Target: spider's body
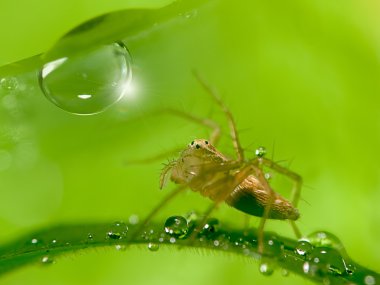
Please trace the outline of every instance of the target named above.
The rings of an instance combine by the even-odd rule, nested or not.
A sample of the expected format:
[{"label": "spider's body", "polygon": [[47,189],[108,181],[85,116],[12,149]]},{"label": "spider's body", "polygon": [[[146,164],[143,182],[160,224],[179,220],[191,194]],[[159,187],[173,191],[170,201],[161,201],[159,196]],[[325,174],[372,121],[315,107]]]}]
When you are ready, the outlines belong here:
[{"label": "spider's body", "polygon": [[[178,159],[170,163],[164,171],[161,181],[166,180],[166,176],[171,172],[170,179],[175,183],[185,185],[195,192],[199,192],[202,195],[209,198],[215,202],[223,201],[232,207],[245,213],[253,216],[264,217],[265,206],[271,205],[267,218],[283,220],[287,219],[291,220],[295,220],[299,218],[299,212],[290,202],[277,193],[266,190],[265,187],[255,175],[251,174],[247,174],[241,182],[240,174],[242,169],[251,170],[248,168],[244,168],[245,164],[234,161],[227,158],[205,139],[198,139],[191,142],[185,150],[183,150]],[[252,170],[256,165],[252,164]]]}]

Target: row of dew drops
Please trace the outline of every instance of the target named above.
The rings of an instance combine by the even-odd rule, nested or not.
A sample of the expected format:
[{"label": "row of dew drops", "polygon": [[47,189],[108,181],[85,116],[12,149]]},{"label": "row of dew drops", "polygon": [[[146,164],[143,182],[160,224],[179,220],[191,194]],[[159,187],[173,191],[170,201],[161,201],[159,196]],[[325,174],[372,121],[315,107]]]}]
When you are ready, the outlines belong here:
[{"label": "row of dew drops", "polygon": [[[247,234],[242,237],[241,234],[228,234],[220,229],[219,220],[210,218],[196,236],[192,235],[197,223],[201,220],[198,214],[192,212],[184,216],[172,216],[167,219],[161,231],[150,230],[144,231],[132,243],[146,243],[149,251],[155,252],[159,250],[161,244],[165,243],[176,244],[178,240],[190,240],[190,244],[198,247],[228,249],[239,252],[246,256],[260,260],[259,267],[259,272],[266,276],[272,275],[277,266],[295,261],[289,255],[295,256],[299,261],[300,271],[307,275],[321,280],[325,284],[330,284],[329,278],[336,276],[347,276],[354,277],[356,268],[351,262],[340,240],[335,236],[326,232],[315,232],[303,239],[299,240],[293,252],[289,252],[281,240],[274,233],[266,238],[264,244],[264,253],[261,257],[257,252],[257,239]],[[129,224],[122,222],[114,222],[100,239],[94,234],[89,232],[86,238],[87,243],[100,241],[104,243],[104,238],[113,244],[118,251],[126,249],[126,242],[120,242],[128,238],[129,225],[135,227],[139,223],[138,215],[132,215],[129,219]],[[361,284],[370,285],[375,285],[377,280],[374,276],[367,274],[362,277]],[[54,259],[47,254],[41,258],[42,264],[54,264]],[[36,246],[40,242],[37,238],[33,238],[30,243]],[[280,273],[284,276],[288,276],[288,270],[282,268]],[[58,243],[54,238],[51,242],[51,249]],[[72,244],[66,241],[65,246],[69,246]],[[177,243],[183,245],[186,243]]]}]

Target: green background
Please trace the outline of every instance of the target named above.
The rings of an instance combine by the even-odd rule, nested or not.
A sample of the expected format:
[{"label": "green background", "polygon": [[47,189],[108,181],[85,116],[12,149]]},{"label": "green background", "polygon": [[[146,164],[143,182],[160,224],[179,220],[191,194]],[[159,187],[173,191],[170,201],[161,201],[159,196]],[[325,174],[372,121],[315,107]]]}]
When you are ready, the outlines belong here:
[{"label": "green background", "polygon": [[[35,72],[17,76],[18,88],[14,90],[0,89],[0,242],[5,242],[33,229],[63,222],[79,222],[125,220],[133,214],[143,217],[174,185],[169,185],[162,192],[158,190],[158,180],[163,161],[144,164],[133,164],[126,161],[146,158],[184,146],[193,139],[207,137],[206,129],[167,114],[153,114],[165,107],[172,107],[204,117],[212,117],[226,127],[225,121],[220,111],[204,92],[191,74],[193,68],[201,72],[208,82],[217,88],[236,118],[243,145],[247,147],[247,156],[253,157],[253,150],[262,144],[267,147],[269,156],[281,161],[302,176],[305,183],[299,208],[301,215],[298,225],[305,235],[319,229],[329,231],[341,238],[351,258],[365,266],[380,272],[380,248],[376,242],[380,237],[380,216],[378,208],[380,199],[379,160],[380,130],[379,65],[380,51],[379,18],[380,4],[376,1],[212,1],[188,16],[179,15],[177,19],[126,43],[133,58],[134,94],[101,114],[93,116],[76,116],[62,111],[45,99],[39,88]],[[8,274],[0,280],[2,284],[71,284],[229,284],[258,284],[270,282],[280,284],[302,284],[309,282],[297,276],[282,277],[279,270],[270,278],[259,274],[257,262],[218,253],[188,250],[161,249],[152,253],[142,246],[121,252],[111,249],[100,249],[85,251],[58,258],[53,266],[31,266]],[[46,51],[60,36],[84,21],[104,13],[131,7],[159,7],[171,1],[70,1],[54,2],[25,1],[3,1],[1,8],[2,42],[0,60],[1,65]],[[203,211],[210,203],[198,194],[188,192],[160,212],[159,219],[193,210]],[[242,214],[224,205],[214,214],[227,223],[242,227],[244,222]],[[292,231],[286,222],[270,221],[267,229],[292,237]],[[276,190],[286,196],[290,193],[288,180],[276,176]],[[219,149],[233,157],[233,150],[226,131]],[[252,217],[251,226],[257,226],[260,220]]]}]

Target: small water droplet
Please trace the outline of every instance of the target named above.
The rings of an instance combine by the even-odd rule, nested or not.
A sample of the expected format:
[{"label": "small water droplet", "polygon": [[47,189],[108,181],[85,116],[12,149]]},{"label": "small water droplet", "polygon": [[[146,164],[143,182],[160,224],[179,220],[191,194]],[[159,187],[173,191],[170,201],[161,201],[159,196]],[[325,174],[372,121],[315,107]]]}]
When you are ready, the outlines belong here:
[{"label": "small water droplet", "polygon": [[148,248],[149,250],[154,252],[159,250],[159,244],[150,242],[148,245]]},{"label": "small water droplet", "polygon": [[89,233],[88,233],[87,237],[89,240],[93,240],[94,236],[93,238],[93,234]]},{"label": "small water droplet", "polygon": [[2,89],[10,91],[11,90],[16,90],[18,87],[18,80],[14,77],[5,77],[0,79],[0,86]]},{"label": "small water droplet", "polygon": [[184,217],[180,216],[170,216],[166,221],[164,227],[165,232],[173,236],[180,238],[185,238],[188,232],[188,225],[187,221]]},{"label": "small water droplet", "polygon": [[263,251],[264,255],[269,256],[278,256],[282,254],[283,249],[283,245],[281,241],[274,235],[272,235],[272,236],[265,240],[263,244],[264,246]]},{"label": "small water droplet", "polygon": [[301,256],[305,256],[311,252],[312,252],[313,248],[313,247],[308,241],[304,240],[300,240],[296,246],[295,248],[295,252],[299,255]]},{"label": "small water droplet", "polygon": [[189,19],[197,16],[197,10],[191,10],[193,11],[189,11],[183,14],[183,16],[187,19]]},{"label": "small water droplet", "polygon": [[122,245],[118,244],[119,245],[115,245],[115,249],[119,251],[125,251],[126,249],[126,245]]},{"label": "small water droplet", "polygon": [[261,146],[259,147],[255,150],[255,155],[258,157],[264,157],[266,153],[266,148]]},{"label": "small water droplet", "polygon": [[54,244],[58,243],[57,242],[56,238],[55,240],[54,238],[51,243]]},{"label": "small water droplet", "polygon": [[262,261],[259,266],[259,270],[263,275],[268,276],[272,275],[274,271],[274,267],[272,263],[269,261]]},{"label": "small water droplet", "polygon": [[34,238],[31,240],[32,245],[33,244],[37,244],[39,242],[38,239]]},{"label": "small water droplet", "polygon": [[376,282],[375,278],[371,275],[367,275],[366,277],[365,275],[364,282],[365,284],[368,285],[375,285],[376,283]]},{"label": "small water droplet", "polygon": [[176,242],[176,238],[172,237],[169,239],[170,243],[175,243]]},{"label": "small water droplet", "polygon": [[220,244],[219,240],[214,240],[213,244],[214,244],[215,247],[218,247]]},{"label": "small water droplet", "polygon": [[289,271],[284,268],[282,268],[281,270],[281,274],[284,278],[285,277],[289,276]]},{"label": "small water droplet", "polygon": [[48,256],[44,256],[41,258],[41,262],[46,265],[51,264],[55,263],[54,262],[54,260]]},{"label": "small water droplet", "polygon": [[216,233],[217,233],[220,226],[219,224],[219,220],[214,218],[210,218],[203,227],[202,231],[200,232],[204,235],[205,235],[210,238],[211,237]]},{"label": "small water droplet", "polygon": [[62,109],[71,113],[84,115],[95,114],[103,111],[108,107],[121,99],[126,94],[130,84],[132,76],[131,69],[131,59],[127,48],[121,43],[113,43],[113,44],[101,46],[100,48],[92,50],[79,54],[54,60],[45,64],[39,74],[39,81],[41,89],[47,98],[54,104]]},{"label": "small water droplet", "polygon": [[115,222],[111,227],[111,228],[109,232],[107,232],[107,238],[118,240],[126,237],[128,230],[128,226],[123,222]]},{"label": "small water droplet", "polygon": [[129,223],[133,225],[135,225],[139,223],[139,219],[138,215],[134,214],[130,216],[129,219]]}]

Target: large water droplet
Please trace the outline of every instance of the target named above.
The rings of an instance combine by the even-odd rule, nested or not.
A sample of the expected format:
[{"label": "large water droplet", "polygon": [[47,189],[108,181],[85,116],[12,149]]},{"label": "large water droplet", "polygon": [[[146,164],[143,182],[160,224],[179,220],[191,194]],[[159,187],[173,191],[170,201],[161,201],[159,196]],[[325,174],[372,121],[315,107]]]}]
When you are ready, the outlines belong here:
[{"label": "large water droplet", "polygon": [[185,238],[188,232],[188,225],[187,221],[184,217],[180,216],[170,216],[166,221],[164,226],[165,232],[169,234],[178,238]]},{"label": "large water droplet", "polygon": [[114,43],[109,45],[105,45],[88,52],[58,59],[45,64],[39,74],[40,87],[47,98],[53,103],[62,109],[71,113],[86,115],[99,113],[114,103],[118,101],[127,93],[132,76],[131,67],[131,59],[128,51],[122,43]]}]

